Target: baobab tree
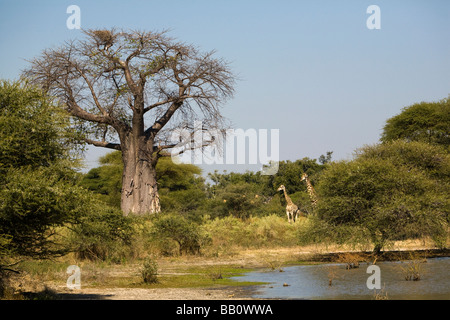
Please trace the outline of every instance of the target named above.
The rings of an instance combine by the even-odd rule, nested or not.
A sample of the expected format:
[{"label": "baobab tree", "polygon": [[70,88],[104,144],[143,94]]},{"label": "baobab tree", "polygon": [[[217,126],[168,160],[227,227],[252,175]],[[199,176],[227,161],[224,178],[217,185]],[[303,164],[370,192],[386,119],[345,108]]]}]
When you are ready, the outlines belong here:
[{"label": "baobab tree", "polygon": [[113,30],[85,30],[83,39],[67,42],[58,48],[44,50],[41,55],[30,62],[31,66],[22,74],[39,85],[62,104],[74,119],[74,123],[85,132],[85,142],[92,145],[121,151],[124,166],[122,180],[121,207],[125,215],[132,214],[141,215],[159,212],[160,208],[155,169],[158,159],[180,143],[170,139],[172,129],[182,128],[194,134],[193,120],[202,121],[202,129],[224,130],[226,122],[220,111],[222,104],[233,95],[235,78],[227,62],[214,57],[215,52],[202,52],[192,45],[185,44],[168,37],[166,32],[121,31]]}]

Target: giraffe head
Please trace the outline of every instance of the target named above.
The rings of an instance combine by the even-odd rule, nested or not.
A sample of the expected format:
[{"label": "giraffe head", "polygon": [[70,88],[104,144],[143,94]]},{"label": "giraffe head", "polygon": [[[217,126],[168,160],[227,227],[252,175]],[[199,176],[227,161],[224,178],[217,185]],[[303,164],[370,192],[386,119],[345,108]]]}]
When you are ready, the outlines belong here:
[{"label": "giraffe head", "polygon": [[286,186],[282,185],[276,190],[279,191],[285,191],[285,187]]},{"label": "giraffe head", "polygon": [[304,179],[308,178],[308,175],[305,173],[303,173],[301,177],[301,181],[306,180]]}]

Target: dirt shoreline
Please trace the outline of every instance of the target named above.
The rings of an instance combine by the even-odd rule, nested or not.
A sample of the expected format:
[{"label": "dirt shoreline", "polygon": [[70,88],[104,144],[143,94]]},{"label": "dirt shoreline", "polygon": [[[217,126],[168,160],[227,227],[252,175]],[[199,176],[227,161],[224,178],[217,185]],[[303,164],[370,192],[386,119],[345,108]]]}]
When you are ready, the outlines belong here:
[{"label": "dirt shoreline", "polygon": [[195,300],[252,300],[251,295],[251,288],[241,287],[226,287],[224,288],[160,288],[154,289],[132,288],[114,288],[92,289],[84,289],[73,292],[68,291],[58,292],[58,299],[65,300],[178,300],[182,301]]},{"label": "dirt shoreline", "polygon": [[[161,258],[158,262],[162,274],[168,275],[181,273],[193,267],[200,267],[204,268],[226,266],[232,265],[241,268],[254,270],[261,269],[275,269],[284,266],[309,263],[319,263],[334,262],[344,254],[357,254],[359,258],[367,262],[374,261],[371,252],[366,252],[347,250],[335,250],[338,248],[295,247],[291,248],[260,249],[244,250],[233,256],[219,257],[208,257],[194,256],[174,258]],[[253,300],[252,295],[258,290],[258,286],[227,286],[219,285],[210,287],[158,288],[151,288],[92,287],[88,286],[79,290],[69,290],[61,281],[58,285],[47,283],[46,287],[56,299],[69,300]],[[393,250],[384,252],[376,261],[389,260],[408,260],[413,255],[427,258],[440,257],[450,257],[450,250],[439,250],[414,243],[403,243],[403,247],[398,247]],[[127,267],[120,266],[114,267],[110,273],[112,277],[129,274],[132,270],[136,270],[137,265],[131,265]]]}]

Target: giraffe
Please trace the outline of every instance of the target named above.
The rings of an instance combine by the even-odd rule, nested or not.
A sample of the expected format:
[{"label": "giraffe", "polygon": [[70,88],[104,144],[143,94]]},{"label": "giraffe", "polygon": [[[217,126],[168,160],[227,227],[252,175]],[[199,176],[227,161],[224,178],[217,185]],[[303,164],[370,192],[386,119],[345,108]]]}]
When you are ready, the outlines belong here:
[{"label": "giraffe", "polygon": [[277,190],[277,191],[281,191],[281,189],[284,193],[285,198],[287,203],[286,210],[287,215],[288,219],[288,222],[291,223],[291,217],[293,222],[295,222],[298,218],[298,214],[302,215],[297,205],[294,204],[291,199],[288,195],[286,191],[286,189],[284,185],[281,185]]},{"label": "giraffe", "polygon": [[307,186],[307,190],[309,194],[311,201],[313,209],[315,209],[318,201],[318,198],[316,193],[311,183],[307,174],[306,173],[303,173],[302,177],[301,175],[301,181],[305,181]]}]

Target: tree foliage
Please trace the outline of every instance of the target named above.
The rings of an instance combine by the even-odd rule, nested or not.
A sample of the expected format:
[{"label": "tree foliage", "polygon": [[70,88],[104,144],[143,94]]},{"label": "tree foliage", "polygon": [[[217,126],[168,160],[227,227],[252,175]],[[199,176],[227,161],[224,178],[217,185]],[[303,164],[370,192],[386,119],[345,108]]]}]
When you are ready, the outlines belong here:
[{"label": "tree foliage", "polygon": [[366,146],[356,151],[356,155],[361,159],[374,159],[378,158],[383,159],[389,159],[395,166],[405,166],[409,168],[414,168],[422,171],[429,177],[440,180],[441,183],[447,183],[450,178],[450,154],[441,146],[415,141],[409,142],[402,140],[395,140],[381,144],[370,146]]},{"label": "tree foliage", "polygon": [[[201,169],[195,165],[187,164],[174,164],[168,156],[160,159],[156,167],[156,171],[161,198],[161,206],[164,211],[174,211],[185,212],[192,211],[199,207],[206,198],[204,180],[201,176]],[[107,203],[115,207],[120,208],[120,197],[122,186],[122,179],[123,165],[120,151],[116,151],[108,154],[100,158],[100,166],[92,169],[82,178],[81,185],[100,195],[101,199]]]},{"label": "tree foliage", "polygon": [[0,208],[0,233],[12,240],[8,243],[9,252],[17,255],[35,258],[45,258],[66,253],[65,248],[56,233],[57,228],[65,225],[70,222],[74,222],[81,206],[82,190],[72,185],[53,172],[53,168],[39,168],[34,170],[24,169],[11,169],[5,176],[0,192],[1,203]]},{"label": "tree foliage", "polygon": [[10,168],[26,167],[35,168],[43,166],[47,167],[57,162],[68,160],[72,162],[69,166],[75,166],[79,148],[75,143],[83,137],[75,131],[69,130],[70,122],[68,115],[53,103],[52,99],[37,88],[23,81],[11,82],[1,80],[0,86],[0,173],[4,173]]},{"label": "tree foliage", "polygon": [[209,240],[208,236],[200,232],[198,225],[191,221],[178,215],[164,215],[155,219],[152,227],[151,234],[154,239],[159,242],[161,247],[167,251],[166,253],[170,254],[171,247],[169,242],[171,241],[175,243],[179,254],[199,254],[202,243]]},{"label": "tree foliage", "polygon": [[[123,234],[127,228],[126,222],[121,220],[122,216],[95,197],[85,189],[79,186],[79,175],[74,169],[78,164],[75,143],[80,137],[79,133],[72,131],[68,116],[52,100],[38,89],[23,82],[10,83],[2,82],[0,86],[0,145],[1,154],[0,165],[0,268],[1,260],[21,257],[30,258],[49,258],[67,253],[72,250],[85,257],[97,256],[103,258],[109,255],[111,246],[127,239]],[[112,181],[105,179],[108,183]]]},{"label": "tree foliage", "polygon": [[91,194],[86,204],[87,206],[85,214],[78,213],[78,219],[71,227],[72,231],[67,242],[67,246],[75,255],[78,259],[86,259],[94,261],[107,261],[116,263],[120,263],[127,257],[132,256],[133,252],[131,245],[133,237],[132,219],[123,216],[120,209],[105,205],[102,201],[98,201],[98,198],[93,198]]},{"label": "tree foliage", "polygon": [[120,152],[112,152],[107,154],[99,159],[100,166],[92,169],[83,176],[80,185],[101,196],[100,199],[112,206],[120,208],[120,198],[122,186],[122,179],[123,165]]},{"label": "tree foliage", "polygon": [[[449,158],[441,148],[422,143],[408,143],[401,140],[387,144],[366,147],[359,151],[357,158],[351,161],[342,161],[332,164],[321,176],[318,188],[321,199],[318,206],[319,219],[329,227],[321,229],[326,233],[347,230],[358,230],[369,237],[377,252],[391,241],[428,236],[434,239],[438,245],[445,245],[448,224],[449,202],[448,195],[450,190],[447,181]],[[354,232],[338,232],[342,238],[337,241],[344,241],[356,236]]]},{"label": "tree foliage", "polygon": [[73,151],[71,147],[77,136],[71,131],[66,131],[70,124],[65,114],[42,92],[24,82],[13,83],[2,81],[0,85],[0,153],[0,233],[3,239],[1,252],[36,258],[61,254],[65,250],[57,244],[56,228],[75,220],[83,202],[83,191],[75,186],[77,175],[72,168],[75,164]]},{"label": "tree foliage", "polygon": [[408,141],[419,141],[434,144],[438,144],[448,149],[450,144],[450,97],[437,102],[426,103],[426,102],[418,103],[403,109],[401,113],[387,120],[381,139],[382,143],[394,140],[401,139]]},{"label": "tree foliage", "polygon": [[[216,171],[208,174],[208,184],[201,175],[201,169],[195,165],[187,164],[174,164],[169,157],[160,159],[156,168],[163,212],[177,212],[198,222],[203,215],[211,218],[231,216],[242,218],[247,218],[251,216],[264,216],[276,214],[285,217],[285,200],[283,194],[276,191],[280,184],[284,184],[288,187],[290,196],[299,206],[303,212],[309,212],[311,206],[305,183],[301,181],[302,172],[308,172],[312,177],[312,182],[316,183],[321,171],[327,166],[318,164],[317,160],[306,158],[292,162],[283,160],[279,165],[280,171],[275,176],[264,176],[259,172],[229,173]],[[90,170],[83,178],[82,185],[100,195],[103,200],[112,205],[118,206],[121,187],[121,179],[122,165],[120,152],[113,152],[100,159],[101,166]],[[330,152],[327,159],[330,160]]]},{"label": "tree foliage", "polygon": [[445,247],[447,242],[448,228],[450,220],[450,201],[448,197],[450,193],[450,157],[448,152],[450,125],[450,98],[433,103],[418,103],[406,108],[398,115],[387,120],[381,139],[381,143],[357,149],[354,160],[330,163],[321,174],[317,186],[320,198],[317,209],[318,217],[312,218],[306,229],[299,233],[301,243],[332,241],[331,242],[360,244],[368,242],[374,246],[374,251],[378,252],[392,241],[412,238],[432,237],[438,247]]}]

